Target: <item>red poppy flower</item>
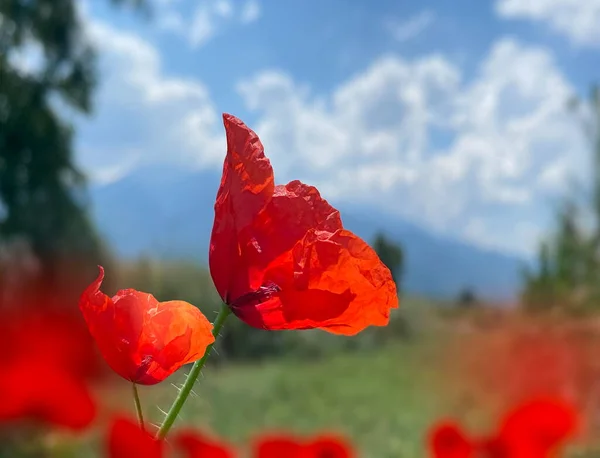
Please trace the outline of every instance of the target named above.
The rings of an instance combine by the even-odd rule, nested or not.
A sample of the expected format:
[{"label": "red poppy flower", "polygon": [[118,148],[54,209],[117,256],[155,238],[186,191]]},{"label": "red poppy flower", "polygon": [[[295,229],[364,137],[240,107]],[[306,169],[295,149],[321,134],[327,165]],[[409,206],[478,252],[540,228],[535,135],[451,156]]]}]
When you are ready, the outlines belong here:
[{"label": "red poppy flower", "polygon": [[[113,421],[109,431],[107,447],[109,458],[131,458],[135,457],[152,458],[162,458],[166,457],[164,441],[158,441],[147,432],[142,430],[137,423],[125,417],[117,417]],[[172,442],[177,450],[185,452],[177,456],[189,458],[234,458],[234,453],[228,446],[208,439],[202,435],[190,430],[184,430],[175,435]]]},{"label": "red poppy flower", "polygon": [[153,458],[163,458],[164,443],[161,441],[156,441],[153,437],[143,430],[134,422],[124,417],[114,419],[110,428],[108,440],[108,454],[109,458],[130,458],[134,457]]},{"label": "red poppy flower", "polygon": [[331,436],[321,436],[310,442],[305,446],[305,450],[303,456],[306,458],[350,458],[354,456],[354,452],[352,447],[346,441],[339,437]]},{"label": "red poppy flower", "polygon": [[87,379],[92,373],[94,354],[87,335],[78,332],[81,328],[79,323],[71,316],[63,313],[43,312],[29,307],[26,313],[20,314],[14,312],[2,314],[0,318],[0,348],[6,349],[0,355],[0,422],[9,422],[21,420],[32,420],[56,426],[79,430],[88,426],[94,420],[96,408],[87,384]]},{"label": "red poppy flower", "polygon": [[465,434],[460,427],[455,422],[448,421],[442,422],[434,426],[430,432],[429,437],[429,444],[433,458],[470,458],[474,457],[476,446]]},{"label": "red poppy flower", "polygon": [[497,441],[502,444],[504,449],[508,450],[512,453],[506,456],[538,457],[542,458],[547,457],[575,434],[578,428],[578,414],[571,405],[558,399],[545,399],[541,398],[528,401],[508,413],[502,421],[498,435]]},{"label": "red poppy flower", "polygon": [[254,451],[253,456],[256,458],[279,458],[283,457],[290,458],[299,458],[304,450],[304,445],[296,438],[289,435],[266,435],[257,439],[254,444]]},{"label": "red poppy flower", "polygon": [[254,458],[350,458],[354,456],[353,447],[340,437],[326,435],[318,437],[311,441],[307,441],[287,434],[274,434],[260,437],[254,444]]},{"label": "red poppy flower", "polygon": [[176,434],[174,442],[180,450],[184,450],[187,454],[187,458],[234,458],[235,454],[231,448],[224,444],[208,438],[194,431],[188,430],[182,430]]},{"label": "red poppy flower", "polygon": [[297,181],[275,186],[273,171],[257,135],[241,121],[226,113],[223,117],[227,138],[227,155],[224,162],[223,174],[215,205],[215,219],[211,239],[209,259],[211,274],[219,294],[237,316],[251,326],[271,330],[320,328],[333,333],[353,335],[370,325],[382,326],[388,324],[390,309],[398,307],[397,291],[389,270],[363,240],[343,228],[339,212],[321,197],[317,189]]},{"label": "red poppy flower", "polygon": [[131,289],[121,290],[112,299],[99,290],[105,272],[100,266],[100,275],[83,293],[80,300],[80,308],[91,332],[104,358],[114,371],[126,379],[139,384],[148,385],[155,384],[165,379],[183,365],[201,358],[209,345],[215,341],[211,332],[212,326],[201,312],[195,306],[183,301],[158,302],[152,295]]}]

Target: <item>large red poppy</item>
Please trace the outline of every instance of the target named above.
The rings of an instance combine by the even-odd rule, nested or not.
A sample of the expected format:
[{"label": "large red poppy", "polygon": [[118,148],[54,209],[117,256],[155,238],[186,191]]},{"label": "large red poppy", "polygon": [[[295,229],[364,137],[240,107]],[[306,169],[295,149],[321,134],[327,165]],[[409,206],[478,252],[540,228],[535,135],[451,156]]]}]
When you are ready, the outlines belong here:
[{"label": "large red poppy", "polygon": [[121,290],[112,299],[99,290],[105,272],[100,266],[100,273],[96,280],[85,290],[80,299],[80,307],[92,335],[96,341],[102,355],[113,370],[126,379],[139,384],[150,385],[155,384],[165,379],[183,365],[201,358],[204,354],[208,345],[213,344],[212,326],[201,312],[195,306],[183,301],[158,302],[152,295],[131,289]]},{"label": "large red poppy", "polygon": [[353,335],[370,325],[382,326],[388,324],[390,309],[398,307],[397,291],[389,270],[367,243],[343,227],[339,212],[321,197],[317,189],[297,181],[275,186],[273,171],[257,135],[241,121],[227,113],[223,117],[227,138],[227,149],[222,178],[215,205],[215,219],[212,233],[209,258],[211,274],[219,294],[237,316],[251,326],[271,330],[320,328],[333,333]]}]

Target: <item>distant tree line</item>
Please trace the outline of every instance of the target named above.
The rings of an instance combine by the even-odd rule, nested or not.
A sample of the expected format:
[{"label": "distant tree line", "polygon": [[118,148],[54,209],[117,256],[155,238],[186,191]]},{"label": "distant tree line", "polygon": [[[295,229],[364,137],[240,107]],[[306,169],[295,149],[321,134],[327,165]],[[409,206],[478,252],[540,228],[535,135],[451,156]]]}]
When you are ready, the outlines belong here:
[{"label": "distant tree line", "polygon": [[591,187],[585,191],[583,198],[577,195],[565,196],[557,212],[554,230],[539,246],[535,264],[523,270],[522,306],[528,311],[553,311],[579,313],[596,310],[600,310],[600,89],[596,85],[591,92],[588,103],[584,104],[579,101],[574,101],[571,107],[576,114],[584,114],[581,119],[591,152]]}]

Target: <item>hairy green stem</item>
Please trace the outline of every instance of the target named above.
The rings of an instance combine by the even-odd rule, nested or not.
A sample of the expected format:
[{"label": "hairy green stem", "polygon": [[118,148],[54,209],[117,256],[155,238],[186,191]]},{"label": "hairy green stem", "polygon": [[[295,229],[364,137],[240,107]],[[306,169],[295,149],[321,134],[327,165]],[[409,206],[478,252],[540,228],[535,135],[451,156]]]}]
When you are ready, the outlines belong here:
[{"label": "hairy green stem", "polygon": [[[180,412],[209,356],[214,345],[214,343],[207,347],[206,351],[203,357],[194,363],[190,372],[187,377],[185,382],[175,400],[171,406],[161,426],[156,435],[156,439],[161,440],[165,438]],[[216,340],[227,318],[231,313],[229,307],[224,303],[213,324],[213,329],[212,333]]]},{"label": "hairy green stem", "polygon": [[134,405],[135,403],[136,412],[138,421],[142,430],[145,430],[145,425],[144,421],[142,408],[136,383],[132,383],[133,391]]}]

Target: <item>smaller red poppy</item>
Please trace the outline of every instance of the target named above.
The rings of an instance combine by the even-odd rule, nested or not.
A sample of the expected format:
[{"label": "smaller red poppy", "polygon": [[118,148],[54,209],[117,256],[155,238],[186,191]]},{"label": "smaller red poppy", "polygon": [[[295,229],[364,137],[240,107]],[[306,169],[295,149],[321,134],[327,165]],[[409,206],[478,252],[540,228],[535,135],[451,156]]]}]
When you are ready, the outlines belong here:
[{"label": "smaller red poppy", "polygon": [[429,435],[429,445],[433,458],[470,458],[474,457],[475,449],[475,444],[468,438],[459,425],[451,421],[445,421],[439,423],[432,428]]},{"label": "smaller red poppy", "polygon": [[150,294],[130,289],[121,290],[112,298],[99,291],[104,275],[104,269],[99,265],[100,272],[98,277],[82,294],[79,305],[89,329],[97,344],[103,357],[114,371],[124,378],[138,384],[149,385],[159,383],[184,365],[199,359],[204,355],[207,347],[213,343],[212,326],[203,314],[195,306],[183,301],[159,302]]}]

